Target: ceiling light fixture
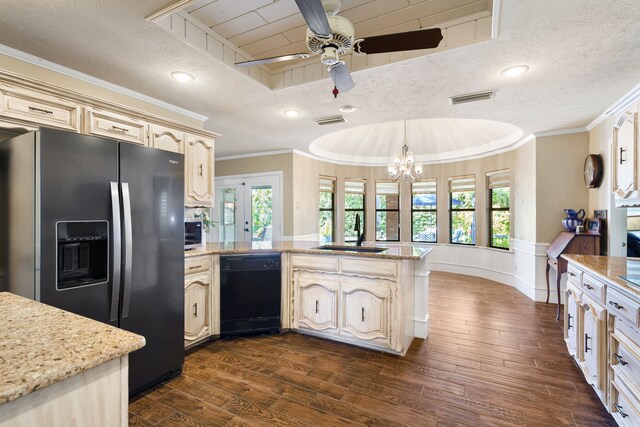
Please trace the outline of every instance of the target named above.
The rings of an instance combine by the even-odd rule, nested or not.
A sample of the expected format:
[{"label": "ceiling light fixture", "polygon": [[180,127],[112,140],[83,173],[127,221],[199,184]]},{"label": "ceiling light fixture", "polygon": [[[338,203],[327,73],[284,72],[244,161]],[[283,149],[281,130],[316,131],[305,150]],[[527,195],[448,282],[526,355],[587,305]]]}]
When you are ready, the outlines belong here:
[{"label": "ceiling light fixture", "polygon": [[181,71],[173,71],[175,72],[171,72],[171,76],[176,80],[182,83],[190,82],[196,79],[195,78],[194,76],[188,73]]},{"label": "ceiling light fixture", "polygon": [[529,67],[526,65],[517,65],[519,66],[515,66],[504,69],[501,73],[502,76],[507,77],[515,77],[519,76],[523,74],[529,70]]},{"label": "ceiling light fixture", "polygon": [[401,178],[406,182],[420,181],[422,178],[422,171],[423,173],[422,163],[415,163],[413,152],[409,150],[407,142],[406,119],[404,122],[404,142],[401,153],[400,155],[396,155],[393,162],[388,164],[388,171],[390,179],[394,182],[396,182]]},{"label": "ceiling light fixture", "polygon": [[345,105],[340,108],[339,109],[340,112],[345,113],[350,113],[356,111],[357,108],[355,106],[349,105]]},{"label": "ceiling light fixture", "polygon": [[299,111],[291,109],[288,109],[284,111],[284,114],[289,117],[297,117],[300,113]]}]

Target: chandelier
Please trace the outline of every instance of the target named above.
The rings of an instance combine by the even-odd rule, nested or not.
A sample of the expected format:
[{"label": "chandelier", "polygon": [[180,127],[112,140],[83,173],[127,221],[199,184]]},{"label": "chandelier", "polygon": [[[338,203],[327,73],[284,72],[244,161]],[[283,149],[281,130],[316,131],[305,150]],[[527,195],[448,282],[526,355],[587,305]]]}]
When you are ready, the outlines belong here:
[{"label": "chandelier", "polygon": [[388,171],[390,179],[394,182],[396,182],[401,178],[406,182],[420,181],[422,178],[422,163],[415,163],[413,152],[409,150],[407,143],[406,120],[404,122],[404,142],[400,155],[396,155],[393,162],[388,164]]}]

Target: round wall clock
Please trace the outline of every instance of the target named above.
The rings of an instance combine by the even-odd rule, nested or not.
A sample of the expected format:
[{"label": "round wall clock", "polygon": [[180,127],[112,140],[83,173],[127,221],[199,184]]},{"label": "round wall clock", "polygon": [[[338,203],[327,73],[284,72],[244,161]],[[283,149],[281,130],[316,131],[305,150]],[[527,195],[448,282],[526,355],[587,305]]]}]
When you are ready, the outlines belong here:
[{"label": "round wall clock", "polygon": [[588,188],[595,188],[599,187],[602,181],[603,175],[603,163],[602,156],[597,154],[589,154],[586,158],[584,164],[584,181]]}]

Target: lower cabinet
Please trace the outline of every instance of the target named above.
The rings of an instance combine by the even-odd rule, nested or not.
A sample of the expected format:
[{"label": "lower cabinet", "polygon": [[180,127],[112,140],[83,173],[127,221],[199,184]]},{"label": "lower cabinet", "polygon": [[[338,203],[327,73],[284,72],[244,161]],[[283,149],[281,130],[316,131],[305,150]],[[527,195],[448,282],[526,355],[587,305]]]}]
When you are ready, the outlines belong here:
[{"label": "lower cabinet", "polygon": [[594,389],[604,402],[606,393],[606,372],[607,360],[606,329],[606,312],[604,308],[585,294],[583,297],[582,309],[584,310],[583,319],[583,324],[582,339],[584,359],[582,366],[585,377],[587,381]]},{"label": "lower cabinet", "polygon": [[297,293],[296,304],[297,319],[298,327],[329,333],[338,333],[338,302],[339,282],[329,279],[321,274],[305,273],[296,273],[295,280]]},{"label": "lower cabinet", "polygon": [[357,339],[386,346],[390,346],[390,287],[394,285],[385,281],[361,279],[357,279],[355,284],[343,284],[341,290],[342,311],[341,334],[348,336],[352,336]]},{"label": "lower cabinet", "polygon": [[213,332],[212,324],[213,320],[212,309],[214,289],[214,283],[213,279],[214,275],[211,256],[200,256],[198,257],[190,257],[185,260],[184,307],[184,341],[185,347],[190,347],[208,338]]},{"label": "lower cabinet", "polygon": [[569,283],[565,292],[566,297],[565,306],[565,327],[564,329],[565,339],[569,353],[573,356],[576,361],[581,361],[582,357],[579,345],[579,338],[581,334],[579,330],[581,323],[579,318],[580,314],[579,308],[581,293],[578,291]]}]

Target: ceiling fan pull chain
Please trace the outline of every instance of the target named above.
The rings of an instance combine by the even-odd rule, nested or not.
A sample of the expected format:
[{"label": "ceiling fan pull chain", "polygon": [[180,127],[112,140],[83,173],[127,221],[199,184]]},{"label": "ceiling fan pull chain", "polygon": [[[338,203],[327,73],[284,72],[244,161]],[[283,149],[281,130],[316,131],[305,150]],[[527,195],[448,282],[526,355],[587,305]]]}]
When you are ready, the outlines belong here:
[{"label": "ceiling fan pull chain", "polygon": [[334,88],[332,92],[332,93],[334,96],[334,98],[338,98],[337,97],[339,93],[339,91],[337,87],[338,86],[334,86]]}]

